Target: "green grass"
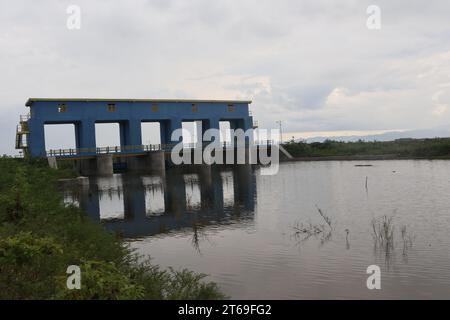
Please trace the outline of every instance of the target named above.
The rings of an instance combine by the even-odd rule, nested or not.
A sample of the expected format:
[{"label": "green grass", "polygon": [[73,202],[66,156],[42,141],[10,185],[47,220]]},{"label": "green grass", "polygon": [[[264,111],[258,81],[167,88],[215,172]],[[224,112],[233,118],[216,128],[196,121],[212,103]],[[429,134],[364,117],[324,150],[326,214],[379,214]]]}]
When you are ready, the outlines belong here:
[{"label": "green grass", "polygon": [[429,158],[450,157],[450,138],[435,138],[433,139],[402,139],[394,141],[390,141],[382,142],[378,141],[372,142],[359,141],[355,142],[343,142],[328,140],[321,143],[289,142],[284,145],[287,151],[294,157],[312,157],[347,156],[373,156],[388,155],[401,158]]},{"label": "green grass", "polygon": [[[57,179],[72,177],[74,173],[68,169],[58,170],[49,169],[45,162],[2,157],[0,164],[0,299],[221,299],[225,298],[215,283],[205,281],[205,275],[197,274],[187,270],[164,270],[146,260],[142,261],[124,243],[121,239],[103,229],[101,225],[90,221],[79,208],[64,205],[61,194],[56,190]],[[68,290],[66,285],[67,277],[66,270],[69,265],[78,265],[81,269],[81,290]]]}]

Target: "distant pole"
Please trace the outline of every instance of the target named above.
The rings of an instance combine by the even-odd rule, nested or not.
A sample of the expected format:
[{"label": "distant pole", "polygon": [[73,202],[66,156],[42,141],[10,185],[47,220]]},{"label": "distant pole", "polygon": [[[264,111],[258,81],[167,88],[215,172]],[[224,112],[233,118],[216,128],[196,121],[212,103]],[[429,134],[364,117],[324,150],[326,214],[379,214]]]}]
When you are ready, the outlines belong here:
[{"label": "distant pole", "polygon": [[280,135],[280,144],[283,144],[282,129],[282,120],[279,120],[275,122],[279,125]]}]

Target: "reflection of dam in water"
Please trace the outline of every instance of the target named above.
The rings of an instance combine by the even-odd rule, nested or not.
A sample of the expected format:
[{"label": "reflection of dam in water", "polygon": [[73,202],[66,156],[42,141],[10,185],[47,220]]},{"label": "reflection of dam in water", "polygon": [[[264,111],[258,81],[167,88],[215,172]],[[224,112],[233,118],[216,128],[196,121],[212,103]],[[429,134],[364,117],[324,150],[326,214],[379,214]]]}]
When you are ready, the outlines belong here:
[{"label": "reflection of dam in water", "polygon": [[168,170],[164,176],[115,175],[111,177],[96,177],[90,179],[90,185],[74,190],[65,190],[65,201],[79,206],[86,211],[91,218],[102,223],[108,230],[116,232],[128,238],[149,236],[185,228],[197,228],[211,226],[227,225],[236,227],[240,224],[246,224],[253,221],[256,194],[255,189],[255,177],[251,166],[239,166],[220,170],[216,168],[199,167],[195,172],[183,172],[177,169]]}]

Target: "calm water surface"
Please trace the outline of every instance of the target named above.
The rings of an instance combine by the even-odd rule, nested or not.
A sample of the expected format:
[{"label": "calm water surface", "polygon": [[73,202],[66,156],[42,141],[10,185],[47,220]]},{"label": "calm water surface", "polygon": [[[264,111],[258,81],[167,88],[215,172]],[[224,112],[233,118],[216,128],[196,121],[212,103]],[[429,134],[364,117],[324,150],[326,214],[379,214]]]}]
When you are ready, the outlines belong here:
[{"label": "calm water surface", "polygon": [[[303,162],[282,164],[276,176],[262,176],[258,169],[244,168],[185,173],[169,171],[165,177],[117,175],[111,178],[97,178],[92,180],[89,188],[80,192],[66,191],[66,200],[85,208],[93,219],[100,220],[108,230],[121,233],[140,254],[152,256],[153,262],[164,267],[186,268],[211,275],[208,279],[217,282],[226,294],[237,299],[378,299],[450,298],[450,161],[339,161],[333,162]],[[391,217],[394,230],[394,242],[391,248],[375,243],[371,222],[384,216]],[[366,286],[366,267],[376,264],[382,269],[381,290],[369,291]],[[297,233],[298,229],[322,228],[319,234]],[[328,227],[320,212],[331,220],[332,229]]]}]

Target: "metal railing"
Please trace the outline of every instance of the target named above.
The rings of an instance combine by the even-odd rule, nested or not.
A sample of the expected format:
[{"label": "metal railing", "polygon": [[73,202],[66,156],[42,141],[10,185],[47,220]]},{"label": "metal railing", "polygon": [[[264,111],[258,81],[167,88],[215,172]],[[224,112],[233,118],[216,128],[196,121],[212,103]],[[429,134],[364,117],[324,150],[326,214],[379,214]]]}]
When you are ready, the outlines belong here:
[{"label": "metal railing", "polygon": [[[162,151],[169,152],[178,144],[175,143],[171,144],[154,144],[150,145],[128,146],[119,146],[88,148],[53,149],[46,152],[47,157],[60,157],[83,156],[89,156],[105,154],[136,154],[157,151]],[[203,148],[212,142],[204,142],[202,143],[183,143],[183,149],[193,149],[201,147]],[[254,142],[253,145],[265,146],[274,144],[274,140],[265,140]],[[235,144],[231,142],[221,142],[221,147],[226,148],[235,147]],[[245,146],[249,145],[248,140]]]},{"label": "metal railing", "polygon": [[59,149],[53,149],[46,152],[48,156],[54,156],[58,157],[71,156],[90,155],[103,154],[117,154],[138,153],[142,153],[154,151],[159,151],[170,150],[169,147],[171,145],[154,144],[156,145],[149,145],[127,146],[113,146],[90,148],[81,148]]}]

